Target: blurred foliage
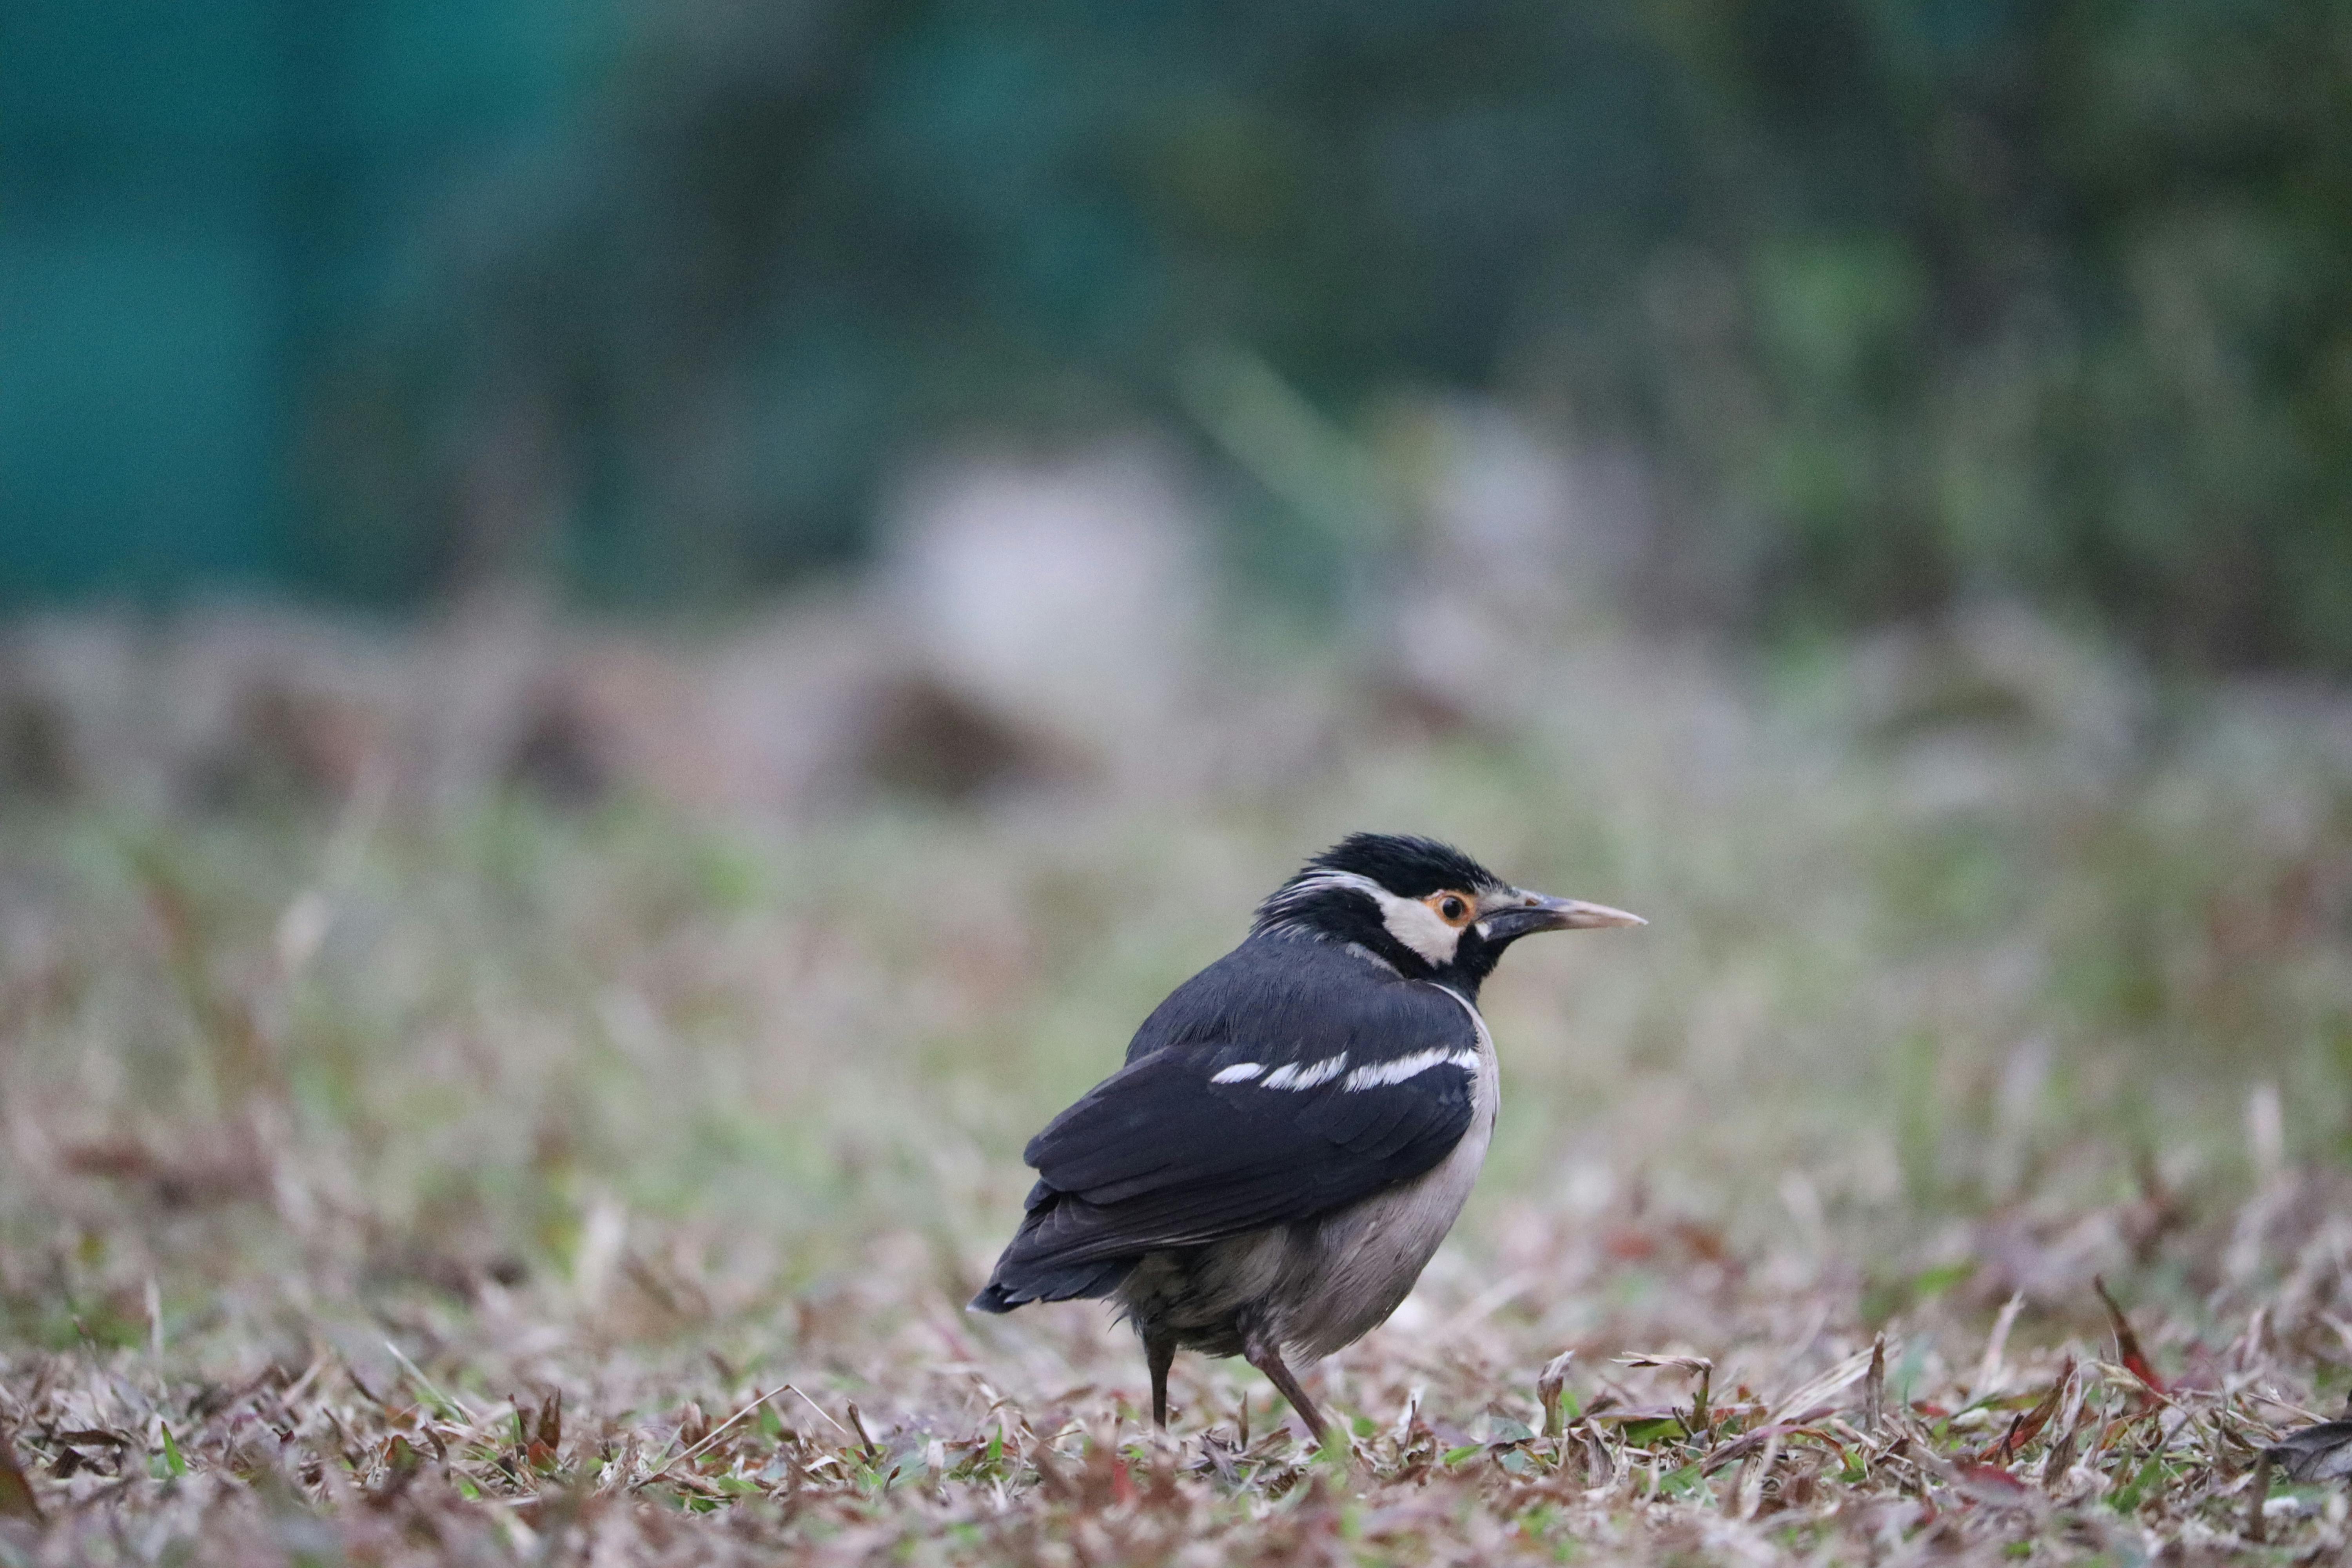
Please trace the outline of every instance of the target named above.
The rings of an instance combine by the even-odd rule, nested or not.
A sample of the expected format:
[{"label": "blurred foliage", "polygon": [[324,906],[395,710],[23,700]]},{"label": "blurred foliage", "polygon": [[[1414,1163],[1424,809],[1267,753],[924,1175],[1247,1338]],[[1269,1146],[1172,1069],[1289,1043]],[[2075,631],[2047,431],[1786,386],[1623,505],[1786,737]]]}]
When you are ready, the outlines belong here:
[{"label": "blurred foliage", "polygon": [[[1398,384],[1487,385],[1554,416],[1572,441],[1638,444],[1654,456],[1658,497],[1636,593],[1654,613],[1758,628],[1843,627],[2011,590],[2104,619],[2161,658],[2351,669],[2352,160],[2339,133],[2352,17],[2326,0],[1872,4],[1644,0],[1288,5],[904,3],[338,8],[334,16],[240,2],[155,32],[142,10],[41,1],[7,23],[0,101],[16,132],[5,174],[9,359],[35,372],[0,397],[0,487],[11,500],[5,590],[16,596],[245,570],[363,601],[407,603],[481,573],[537,568],[604,601],[671,602],[769,584],[860,548],[892,458],[974,424],[1049,436],[1139,420],[1201,427],[1181,388],[1202,347],[1243,347],[1346,424]],[[1316,523],[1229,472],[1235,513],[1304,534]]]}]

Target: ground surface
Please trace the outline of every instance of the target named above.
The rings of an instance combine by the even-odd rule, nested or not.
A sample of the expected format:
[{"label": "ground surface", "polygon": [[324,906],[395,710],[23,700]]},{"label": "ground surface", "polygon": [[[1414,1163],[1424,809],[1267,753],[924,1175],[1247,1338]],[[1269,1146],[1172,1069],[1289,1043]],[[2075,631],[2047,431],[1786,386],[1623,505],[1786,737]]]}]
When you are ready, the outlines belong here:
[{"label": "ground surface", "polygon": [[[950,811],[883,803],[789,827],[621,800],[566,812],[520,800],[253,799],[194,808],[73,797],[1,816],[0,1561],[1057,1563],[2090,1560],[2263,1550],[2282,1562],[2345,1544],[2341,1492],[2278,1478],[2257,1510],[2253,1455],[2284,1430],[2338,1411],[2351,1378],[2352,730],[2327,700],[2259,690],[2153,693],[2090,658],[1948,689],[1868,660],[1730,673],[1688,655],[1608,647],[1572,656],[1508,727],[1401,722],[1373,705],[1301,773],[1138,804],[1078,794]],[[1359,825],[1442,831],[1528,884],[1638,909],[1651,928],[1529,943],[1488,994],[1507,1083],[1496,1154],[1460,1230],[1397,1320],[1316,1373],[1353,1440],[1311,1456],[1263,1382],[1234,1363],[1180,1363],[1171,1436],[1141,1426],[1142,1358],[1093,1305],[977,1320],[961,1311],[1017,1210],[1025,1134],[1109,1066],[1150,1003],[1236,936],[1250,904],[1303,853]]]}]

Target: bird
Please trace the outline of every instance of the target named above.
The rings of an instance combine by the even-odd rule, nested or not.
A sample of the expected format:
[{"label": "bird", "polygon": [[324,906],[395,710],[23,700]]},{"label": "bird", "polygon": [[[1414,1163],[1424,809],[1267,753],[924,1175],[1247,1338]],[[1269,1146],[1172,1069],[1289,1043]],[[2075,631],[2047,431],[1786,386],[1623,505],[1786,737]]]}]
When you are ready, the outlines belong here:
[{"label": "bird", "polygon": [[1623,910],[1515,888],[1460,850],[1426,837],[1358,832],[1308,860],[1261,903],[1241,944],[1171,992],[1137,1029],[1121,1067],[1051,1121],[1024,1150],[1037,1175],[1017,1228],[970,1310],[1000,1314],[1032,1302],[1111,1298],[1138,1332],[1146,1354],[1155,1426],[1168,1426],[1167,1380],[1177,1349],[1244,1358],[1278,1389],[1320,1447],[1328,1424],[1293,1371],[1332,1354],[1384,1322],[1405,1299],[1458,1215],[1486,1154],[1499,1104],[1499,1068],[1492,1036],[1478,1008],[1479,989],[1510,943],[1538,931],[1645,925]]}]

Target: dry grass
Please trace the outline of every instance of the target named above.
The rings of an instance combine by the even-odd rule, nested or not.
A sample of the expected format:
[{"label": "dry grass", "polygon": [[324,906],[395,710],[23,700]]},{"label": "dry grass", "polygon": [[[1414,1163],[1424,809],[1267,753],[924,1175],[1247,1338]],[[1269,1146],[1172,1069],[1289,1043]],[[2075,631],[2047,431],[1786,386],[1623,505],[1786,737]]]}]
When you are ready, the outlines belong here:
[{"label": "dry grass", "polygon": [[[616,798],[571,814],[495,795],[421,801],[366,791],[168,811],[86,788],[0,818],[0,1561],[794,1560],[984,1563],[1863,1560],[1951,1552],[2073,1559],[2247,1551],[2260,1447],[2341,1404],[2352,1372],[2352,1189],[2339,1174],[2352,1089],[2352,726],[2328,700],[2252,691],[2157,695],[2046,640],[2041,663],[1902,644],[1759,676],[1654,647],[1572,649],[1498,712],[1439,722],[1326,671],[1332,742],[1139,806],[1115,791],[1024,795],[976,812],[878,799],[790,822]],[[1302,853],[1355,825],[1451,834],[1518,879],[1641,910],[1652,928],[1517,953],[1488,995],[1507,1074],[1503,1132],[1465,1224],[1395,1321],[1318,1372],[1350,1451],[1307,1455],[1263,1383],[1232,1363],[1180,1363],[1171,1439],[1140,1426],[1141,1356],[1091,1305],[975,1321],[960,1311],[1018,1205],[1022,1138],[1108,1064],[1150,1002],[1231,940],[1251,901]],[[2341,1493],[2279,1480],[2263,1532],[2282,1559],[2345,1545]],[[2129,1314],[2140,1372],[2093,1286],[2101,1275]],[[1246,702],[1224,736],[1235,755],[1256,749]]]},{"label": "dry grass", "polygon": [[[1483,1562],[1565,1558],[1589,1548],[1640,1558],[1874,1560],[1893,1551],[2134,1558],[2168,1543],[2219,1555],[2251,1539],[2256,1450],[2307,1415],[2314,1363],[2343,1352],[2326,1300],[2341,1290],[2347,1229],[2339,1217],[2286,1227],[2287,1278],[2263,1275],[2259,1302],[2224,1289],[2236,1339],[2208,1346],[2179,1317],[2139,1313],[2170,1373],[2151,1388],[2087,1332],[2058,1350],[2006,1351],[2016,1313],[2000,1314],[1990,1342],[1940,1314],[1867,1344],[1853,1330],[1854,1300],[1797,1259],[1726,1257],[1695,1229],[1637,1258],[1639,1232],[1527,1214],[1507,1245],[1513,1295],[1441,1281],[1429,1331],[1389,1331],[1335,1366],[1327,1384],[1356,1426],[1348,1453],[1309,1454],[1265,1396],[1221,1368],[1192,1372],[1176,1436],[1158,1440],[1138,1426],[1132,1359],[1074,1309],[974,1342],[919,1258],[794,1300],[786,1328],[745,1329],[731,1302],[681,1307],[673,1334],[620,1343],[498,1296],[382,1313],[383,1342],[323,1331],[299,1354],[271,1362],[258,1346],[201,1374],[167,1347],[11,1355],[8,1410],[28,1489],[13,1499],[7,1546],[21,1560],[418,1561],[445,1558],[716,1561],[775,1553],[824,1562]],[[2273,1497],[2265,1531],[2283,1556],[2345,1544],[2341,1493],[2297,1487]],[[751,1373],[690,1342],[729,1337],[699,1310],[771,1343],[772,1370]],[[1637,1333],[1713,1357],[1603,1357]],[[646,1262],[640,1289],[667,1303],[690,1287]],[[2271,1214],[2319,1215],[2329,1194],[2287,1190]],[[1538,1366],[1528,1349],[1564,1343],[1586,1353]]]}]

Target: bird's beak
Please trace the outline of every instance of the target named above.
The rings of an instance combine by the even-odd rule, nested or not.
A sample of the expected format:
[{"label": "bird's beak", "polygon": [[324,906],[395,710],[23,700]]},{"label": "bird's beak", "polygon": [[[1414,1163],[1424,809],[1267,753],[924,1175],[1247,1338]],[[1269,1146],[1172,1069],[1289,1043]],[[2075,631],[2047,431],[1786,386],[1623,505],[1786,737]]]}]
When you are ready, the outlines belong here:
[{"label": "bird's beak", "polygon": [[1645,919],[1618,909],[1572,899],[1558,898],[1516,889],[1478,922],[1488,942],[1508,941],[1535,932],[1561,930],[1580,930],[1646,925]]}]

